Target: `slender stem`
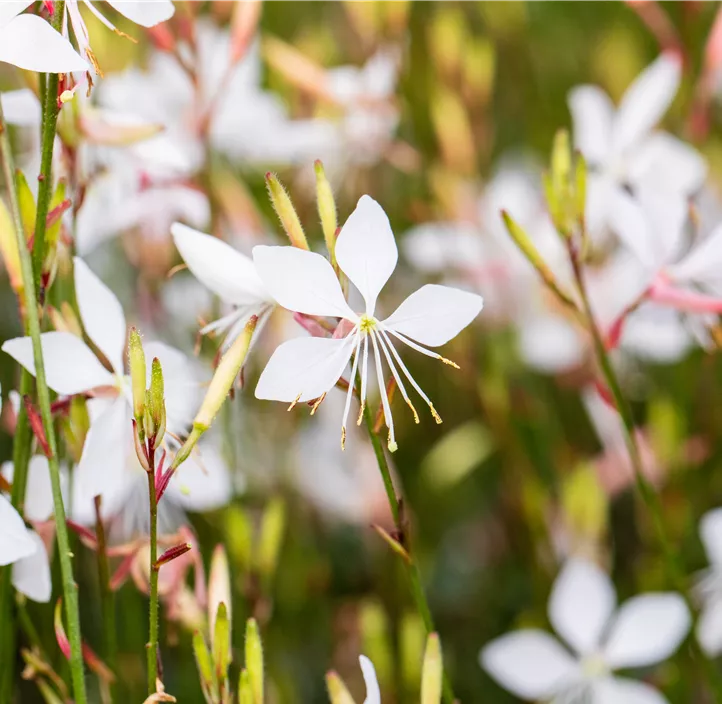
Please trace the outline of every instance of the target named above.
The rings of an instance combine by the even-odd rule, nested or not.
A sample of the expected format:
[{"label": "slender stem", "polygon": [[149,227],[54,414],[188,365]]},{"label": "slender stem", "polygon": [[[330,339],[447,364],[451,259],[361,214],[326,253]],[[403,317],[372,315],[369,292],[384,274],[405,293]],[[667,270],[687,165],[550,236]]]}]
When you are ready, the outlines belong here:
[{"label": "slender stem", "polygon": [[[110,573],[109,562],[106,548],[107,544],[101,510],[102,496],[98,495],[95,500],[98,573],[101,601],[101,606],[103,618],[104,656],[107,664],[114,672],[116,671],[117,653],[115,603],[114,595],[110,585]],[[111,685],[110,692],[111,702],[113,698],[113,685]]]},{"label": "slender stem", "polygon": [[[400,503],[394,487],[389,467],[380,438],[374,430],[372,417],[368,406],[365,405],[363,415],[367,430],[376,456],[377,462],[383,481],[397,534],[409,556],[409,560],[401,559],[406,570],[414,603],[424,625],[427,635],[435,631],[433,619],[422,584],[421,573],[412,553],[408,533],[404,525]],[[443,699],[446,704],[454,704],[454,694],[448,677],[445,671],[443,683]]]},{"label": "slender stem", "polygon": [[[636,487],[651,517],[657,539],[662,551],[669,579],[674,587],[683,597],[694,620],[697,610],[687,590],[684,567],[679,554],[672,548],[664,522],[662,506],[659,496],[645,476],[631,409],[622,391],[618,378],[609,358],[603,337],[597,324],[589,299],[579,255],[574,243],[569,241],[569,250],[573,271],[583,308],[592,337],[597,360],[605,380],[611,392],[622,421],[626,444],[633,469]],[[703,664],[712,692],[716,695],[714,700],[722,702],[722,677],[715,666],[702,651],[695,637],[690,637],[689,644],[694,658]]]},{"label": "slender stem", "polygon": [[150,567],[149,571],[150,587],[149,626],[149,640],[147,648],[148,695],[156,693],[156,682],[158,674],[158,584],[159,569],[156,564],[157,558],[157,499],[155,483],[155,465],[153,447],[148,454],[150,471],[147,472],[150,504],[150,546],[149,553]]},{"label": "slender stem", "polygon": [[[10,186],[10,199],[22,274],[27,326],[32,341],[38,401],[43,426],[50,450],[49,464],[56,528],[56,532],[71,653],[70,664],[76,704],[86,704],[87,700],[84,680],[77,587],[73,575],[72,559],[61,487],[56,438],[52,419],[50,397],[46,379],[40,332],[40,322],[33,275],[33,264],[25,239],[15,185],[15,170],[8,132],[0,105],[0,149],[5,179]],[[40,228],[44,230],[46,224],[44,220]],[[61,2],[57,4],[56,11],[60,9]]]},{"label": "slender stem", "polygon": [[[57,73],[51,73],[46,76],[43,110],[40,172],[38,178],[38,193],[33,246],[33,262],[36,288],[41,304],[44,299],[44,292],[41,288],[42,273],[45,254],[46,228],[53,184],[52,175],[52,162],[57,122],[59,112],[58,95],[59,77]],[[61,0],[55,3],[52,24],[56,30],[61,31],[65,8],[65,0]]]}]

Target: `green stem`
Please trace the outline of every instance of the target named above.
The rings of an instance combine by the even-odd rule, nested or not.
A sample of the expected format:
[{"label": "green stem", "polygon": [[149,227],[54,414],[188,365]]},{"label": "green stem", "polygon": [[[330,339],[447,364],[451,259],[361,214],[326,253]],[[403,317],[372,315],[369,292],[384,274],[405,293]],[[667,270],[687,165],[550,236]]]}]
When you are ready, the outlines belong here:
[{"label": "green stem", "polygon": [[[676,590],[682,595],[695,622],[697,610],[688,593],[685,577],[685,571],[679,554],[673,550],[665,526],[662,507],[659,496],[645,476],[631,409],[622,391],[618,378],[609,358],[604,340],[596,321],[590,302],[584,278],[579,254],[573,242],[569,242],[569,250],[573,271],[589,330],[592,335],[596,358],[622,420],[626,445],[633,469],[636,488],[651,517],[657,539],[663,554],[668,577]],[[712,692],[716,694],[715,701],[722,701],[722,678],[714,665],[702,651],[695,637],[691,636],[688,642],[695,659],[703,664]]]},{"label": "green stem", "polygon": [[[58,95],[59,77],[56,72],[46,75],[43,110],[41,152],[41,164],[38,179],[38,193],[33,246],[33,261],[36,290],[42,305],[44,293],[41,288],[42,273],[45,254],[46,228],[53,183],[52,178],[52,162],[57,122],[59,112]],[[65,0],[61,0],[55,3],[52,24],[56,30],[61,31],[65,8]]]},{"label": "green stem", "polygon": [[149,462],[150,471],[147,472],[150,504],[150,568],[149,572],[150,586],[149,625],[149,640],[147,648],[148,694],[152,696],[156,691],[156,682],[158,674],[158,628],[159,624],[158,609],[158,582],[159,570],[156,564],[157,558],[157,497],[155,483],[155,473],[154,452],[150,451]]},{"label": "green stem", "polygon": [[[106,548],[107,544],[101,510],[101,503],[102,497],[98,495],[95,499],[98,573],[103,621],[104,651],[104,656],[109,667],[116,673],[117,651],[115,605],[114,595],[110,585],[110,573],[109,562]],[[113,699],[113,688],[112,684],[110,688],[111,702]]]},{"label": "green stem", "polygon": [[[0,106],[0,149],[5,179],[10,188],[10,199],[22,274],[27,328],[32,341],[38,401],[43,427],[50,451],[49,464],[56,528],[56,532],[71,653],[70,664],[76,704],[86,704],[87,700],[84,680],[77,587],[73,575],[72,559],[61,487],[56,438],[51,414],[50,395],[46,379],[40,332],[40,322],[33,273],[32,259],[25,240],[15,184],[15,167],[5,120]],[[47,220],[42,220],[40,230],[44,231]],[[60,11],[62,3],[57,3],[55,12]]]},{"label": "green stem", "polygon": [[[380,438],[374,430],[372,417],[368,406],[364,406],[363,417],[375,454],[384,485],[397,534],[408,555],[408,560],[402,559],[402,563],[405,567],[411,590],[413,600],[418,613],[422,620],[427,635],[436,631],[433,619],[422,584],[421,574],[412,552],[408,532],[404,525],[400,503],[394,487],[389,467]],[[454,694],[447,674],[444,671],[443,688],[443,699],[446,704],[454,704]]]}]

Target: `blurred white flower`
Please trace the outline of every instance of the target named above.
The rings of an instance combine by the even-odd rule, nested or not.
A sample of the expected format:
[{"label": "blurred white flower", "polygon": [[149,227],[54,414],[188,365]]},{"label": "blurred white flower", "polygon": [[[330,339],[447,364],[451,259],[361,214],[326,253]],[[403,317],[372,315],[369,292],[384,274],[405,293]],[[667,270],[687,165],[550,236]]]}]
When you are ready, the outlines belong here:
[{"label": "blurred white flower", "polygon": [[717,508],[707,513],[701,518],[699,526],[700,536],[710,565],[709,569],[704,570],[697,585],[697,592],[702,602],[702,608],[696,628],[696,636],[705,653],[711,656],[719,655],[722,651],[722,508]]},{"label": "blurred white flower", "polygon": [[689,195],[701,187],[706,173],[706,165],[701,155],[692,148],[671,135],[654,129],[667,110],[677,92],[681,75],[681,59],[670,53],[664,53],[641,74],[627,90],[616,110],[607,94],[597,86],[584,85],[571,90],[568,101],[573,120],[575,145],[583,154],[590,168],[587,185],[587,226],[594,237],[603,234],[613,207],[612,196],[628,185],[636,192],[637,187],[646,186],[670,194]]},{"label": "blurred white flower", "polygon": [[645,683],[614,676],[614,670],[650,666],[669,658],[677,649],[689,630],[692,620],[682,597],[673,593],[652,593],[630,598],[615,612],[616,598],[613,585],[607,575],[591,562],[575,558],[567,562],[555,582],[548,605],[549,620],[571,651],[546,632],[532,629],[516,631],[496,639],[482,649],[480,656],[480,664],[503,687],[524,700],[551,700],[568,704],[581,704],[592,701],[596,704],[661,704],[667,700],[656,690]]},{"label": "blurred white flower", "polygon": [[[118,300],[80,258],[74,258],[76,296],[84,329],[93,346],[105,357],[102,362],[91,347],[72,333],[60,331],[48,332],[41,335],[48,386],[60,395],[87,394],[91,422],[80,460],[73,477],[73,518],[81,524],[91,524],[95,522],[94,497],[101,494],[103,515],[109,518],[127,512],[121,519],[124,538],[131,530],[142,530],[148,505],[146,476],[135,455],[132,426],[132,395],[129,377],[125,374],[123,360],[127,332],[124,313]],[[202,510],[221,505],[230,497],[231,489],[226,467],[217,453],[210,449],[208,453],[192,455],[173,478],[160,506],[160,531],[176,530],[181,508]],[[194,367],[183,353],[162,343],[152,342],[143,345],[148,358],[159,357],[163,369],[167,415],[167,430],[164,442],[165,449],[172,452],[178,442],[177,437],[188,431],[199,400],[200,383]],[[6,341],[2,348],[31,373],[35,373],[31,338],[23,337]]]},{"label": "blurred white flower", "polygon": [[38,534],[26,527],[22,518],[5,496],[0,495],[0,554],[0,566],[13,564],[12,575],[12,582],[16,589],[34,601],[46,603],[50,600],[52,589],[49,560],[44,544]]},{"label": "blurred white flower", "polygon": [[0,5],[0,62],[9,63],[26,70],[47,73],[67,73],[75,71],[85,71],[89,67],[86,61],[73,49],[72,45],[45,20],[33,14],[20,14],[34,2],[34,0],[4,0]]},{"label": "blurred white flower", "polygon": [[227,332],[223,348],[228,347],[243,330],[251,316],[258,315],[257,332],[264,323],[276,303],[267,291],[257,273],[252,259],[243,254],[218,238],[199,232],[180,223],[174,223],[171,230],[175,244],[185,263],[196,278],[228,305],[233,307],[233,311],[219,319],[210,323],[201,329],[201,334]]},{"label": "blurred white flower", "polygon": [[257,398],[290,402],[305,402],[322,397],[335,386],[353,356],[353,362],[342,423],[342,447],[357,370],[361,373],[361,399],[362,412],[366,399],[368,373],[369,339],[373,350],[378,384],[389,434],[388,445],[392,451],[396,449],[394,427],[384,381],[381,357],[382,353],[403,397],[411,408],[418,423],[418,416],[409,398],[397,364],[408,381],[427,404],[437,422],[441,421],[430,400],[410,374],[394,346],[391,337],[428,356],[453,364],[422,345],[434,347],[445,344],[470,323],[482,308],[482,298],[474,294],[440,285],[426,285],[411,295],[385,320],[375,318],[377,297],[396,267],[398,252],[388,218],[378,203],[368,196],[362,196],[340,232],[335,249],[338,265],[362,295],[366,310],[358,315],[348,306],[335,273],[329,262],[320,255],[293,247],[256,246],[253,251],[255,267],[264,285],[279,305],[292,311],[312,316],[341,317],[340,332],[348,325],[349,332],[345,336],[331,339],[316,337],[299,338],[285,342],[277,348],[260,377],[255,393]]},{"label": "blurred white flower", "polygon": [[359,662],[361,667],[366,688],[366,697],[363,704],[381,704],[380,688],[374,666],[370,659],[364,655],[360,655]]}]

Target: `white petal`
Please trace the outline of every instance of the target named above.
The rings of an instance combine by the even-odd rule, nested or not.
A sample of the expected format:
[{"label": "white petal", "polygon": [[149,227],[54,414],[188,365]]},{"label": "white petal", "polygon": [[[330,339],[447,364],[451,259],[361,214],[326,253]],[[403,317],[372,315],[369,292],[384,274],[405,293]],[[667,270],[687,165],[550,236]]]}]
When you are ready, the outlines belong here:
[{"label": "white petal", "polygon": [[176,246],[187,266],[198,280],[228,303],[239,305],[267,302],[270,298],[257,273],[252,259],[239,252],[218,238],[200,232],[180,223],[173,223],[171,230]]},{"label": "white petal", "polygon": [[88,64],[76,53],[71,44],[44,20],[35,15],[25,14],[15,18],[5,26],[0,27],[0,62],[6,62],[26,70],[41,72],[62,73],[88,70]]},{"label": "white petal", "polygon": [[335,385],[348,363],[353,349],[352,336],[342,339],[335,339],[308,337],[290,340],[277,347],[261,375],[255,392],[256,398],[289,402],[303,402],[315,399],[327,392]]},{"label": "white petal", "polygon": [[722,280],[722,225],[718,225],[705,239],[695,245],[685,257],[676,265],[669,268],[668,272],[677,282],[714,283]]},{"label": "white petal", "polygon": [[585,350],[576,327],[563,317],[554,315],[540,314],[525,320],[520,324],[518,332],[518,343],[520,355],[525,362],[538,371],[549,374],[567,371],[580,365],[583,361]]},{"label": "white petal", "polygon": [[611,201],[608,215],[611,229],[615,232],[625,247],[648,269],[654,271],[662,265],[660,250],[658,245],[655,241],[656,233],[652,231],[648,219],[639,202],[622,189],[614,189],[611,195]]},{"label": "white petal", "polygon": [[[104,517],[111,517],[117,513],[124,501],[132,484],[133,475],[132,466],[128,461],[132,446],[131,410],[125,397],[118,397],[91,425],[86,437],[81,458],[73,477],[73,519],[84,525],[92,525],[95,521],[94,498],[97,494],[102,496],[102,511]],[[136,460],[138,471],[142,471]]]},{"label": "white petal", "polygon": [[594,696],[591,704],[668,704],[666,698],[657,690],[645,683],[623,678],[605,678],[594,683],[593,688]]},{"label": "white petal", "polygon": [[36,126],[40,125],[41,119],[41,105],[36,95],[28,88],[4,92],[0,96],[3,111],[6,121],[10,124],[26,126]]},{"label": "white petal", "polygon": [[33,4],[34,0],[4,0],[0,4],[0,28],[9,23],[14,18],[32,4]]},{"label": "white petal", "polygon": [[696,634],[699,644],[708,656],[718,656],[722,651],[722,599],[713,597],[711,601],[703,607],[696,626]]},{"label": "white petal", "polygon": [[171,0],[108,0],[108,4],[121,14],[133,22],[144,27],[152,27],[159,23],[167,20],[173,16],[175,9]]},{"label": "white petal", "polygon": [[[40,522],[45,521],[52,517],[54,513],[54,506],[48,459],[43,455],[35,455],[29,462],[26,494],[24,508],[25,516],[28,520]],[[67,477],[64,472],[61,476],[61,489],[65,489],[67,482]]]},{"label": "white petal", "polygon": [[321,255],[290,246],[256,246],[253,250],[253,258],[257,273],[272,297],[283,307],[293,311],[313,315],[343,317],[355,321],[356,317],[346,302],[336,275],[328,261]]},{"label": "white petal", "polygon": [[126,322],[121,304],[109,288],[93,273],[82,259],[74,257],[74,274],[77,300],[83,325],[88,336],[106,357],[118,375],[123,373],[123,355],[126,338]]},{"label": "white petal", "polygon": [[405,299],[391,315],[382,324],[423,344],[433,347],[443,345],[461,332],[476,317],[483,307],[483,300],[481,296],[454,288],[435,284],[427,284],[422,287]]},{"label": "white petal", "polygon": [[395,269],[398,258],[398,252],[392,230],[387,216],[379,204],[369,196],[365,195],[360,198],[355,209],[346,221],[337,239],[335,253],[339,266],[365,298],[367,314],[373,315],[377,298],[379,293]]},{"label": "white petal", "polygon": [[613,150],[619,154],[637,142],[659,122],[671,103],[677,91],[681,75],[681,61],[675,56],[666,52],[641,73],[626,92],[619,106],[613,136]]},{"label": "white petal", "polygon": [[715,567],[722,567],[722,508],[718,508],[708,512],[700,519],[699,528],[701,540],[704,546],[707,557],[711,565]]},{"label": "white petal", "polygon": [[556,632],[579,654],[588,654],[598,648],[604,629],[612,615],[616,602],[616,596],[610,579],[598,566],[588,560],[572,558],[568,560],[555,582],[549,601],[549,618]]},{"label": "white petal", "polygon": [[576,88],[571,91],[568,98],[569,107],[572,117],[574,129],[574,145],[592,165],[605,163],[609,155],[614,107],[609,97],[603,90],[596,86],[584,85]]},{"label": "white petal", "polygon": [[517,696],[528,700],[547,699],[562,691],[578,677],[579,671],[577,663],[565,649],[549,634],[536,630],[524,630],[505,635],[493,641],[482,649],[480,656],[480,664],[500,685]]},{"label": "white petal", "polygon": [[49,602],[52,594],[52,584],[49,558],[44,543],[38,534],[33,531],[28,531],[29,536],[35,546],[35,551],[30,555],[14,563],[12,569],[12,583],[15,588],[33,601],[43,603]]},{"label": "white petal", "polygon": [[362,654],[359,659],[366,687],[366,697],[363,704],[381,704],[380,688],[378,682],[374,666],[370,659]]},{"label": "white petal", "polygon": [[671,656],[677,649],[689,630],[691,623],[690,615],[682,597],[673,593],[644,594],[630,599],[622,605],[610,629],[609,636],[604,649],[604,656],[607,663],[611,668],[641,667],[657,663]]},{"label": "white petal", "polygon": [[676,261],[685,242],[686,224],[689,217],[689,206],[686,198],[680,193],[659,191],[647,186],[641,186],[635,191],[635,196],[642,208],[650,228],[652,238],[652,243],[657,261],[665,265]]},{"label": "white petal", "polygon": [[708,169],[704,157],[691,146],[666,132],[654,132],[629,156],[627,164],[628,179],[634,186],[643,185],[665,192],[688,195],[694,193],[703,185]]},{"label": "white petal", "polygon": [[176,504],[189,511],[202,512],[213,510],[226,505],[232,497],[232,487],[230,474],[227,466],[220,454],[212,445],[201,443],[198,451],[193,452],[189,458],[179,467],[169,484],[166,496]]},{"label": "white petal", "polygon": [[[112,385],[114,381],[113,375],[104,368],[90,349],[79,337],[67,332],[54,331],[41,334],[41,343],[48,386],[61,395],[69,395],[81,393],[101,386]],[[28,336],[6,341],[2,346],[2,350],[11,356],[31,373],[35,376],[35,368],[33,356],[32,341]]]},{"label": "white petal", "polygon": [[36,546],[21,517],[6,497],[0,494],[0,566],[8,565],[32,554],[36,550]]}]

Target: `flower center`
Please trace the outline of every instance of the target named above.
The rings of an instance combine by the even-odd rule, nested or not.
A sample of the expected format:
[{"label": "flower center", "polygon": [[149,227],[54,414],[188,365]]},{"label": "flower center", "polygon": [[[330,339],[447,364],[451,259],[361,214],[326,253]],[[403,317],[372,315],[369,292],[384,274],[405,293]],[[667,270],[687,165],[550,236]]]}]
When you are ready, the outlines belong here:
[{"label": "flower center", "polygon": [[593,653],[583,658],[581,665],[581,668],[584,676],[591,679],[601,677],[608,674],[609,670],[608,666],[601,654],[597,653]]},{"label": "flower center", "polygon": [[377,328],[377,320],[373,317],[365,314],[360,317],[359,328],[360,332],[366,334]]}]

